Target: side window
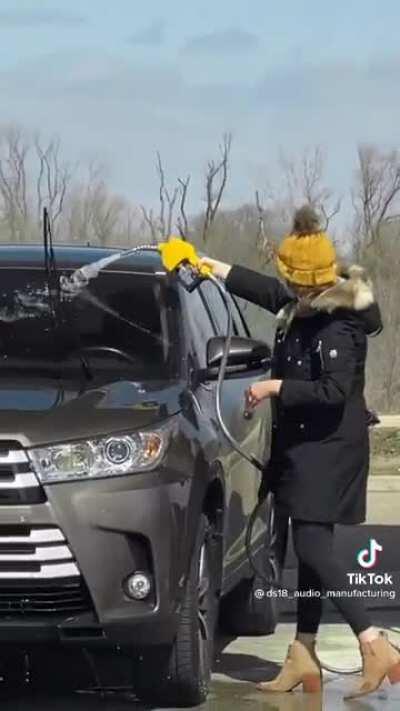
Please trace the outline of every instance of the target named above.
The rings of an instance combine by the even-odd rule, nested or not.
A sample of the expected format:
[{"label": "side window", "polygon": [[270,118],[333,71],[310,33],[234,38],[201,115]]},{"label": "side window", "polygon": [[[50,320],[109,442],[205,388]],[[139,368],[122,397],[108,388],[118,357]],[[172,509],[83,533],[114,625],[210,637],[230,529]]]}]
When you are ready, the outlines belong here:
[{"label": "side window", "polygon": [[262,308],[239,297],[235,296],[233,298],[244,320],[244,326],[249,332],[251,337],[265,341],[268,343],[273,343],[275,334],[276,324],[276,316]]},{"label": "side window", "polygon": [[[205,300],[210,313],[210,317],[214,325],[216,333],[219,335],[226,335],[227,332],[228,320],[226,308],[221,296],[215,286],[210,281],[204,280],[201,284],[199,288]],[[239,335],[237,320],[237,314],[233,310],[234,327],[233,331],[235,335]],[[230,299],[229,294],[228,297]]]},{"label": "side window", "polygon": [[206,365],[206,345],[209,339],[215,335],[214,329],[209,314],[197,289],[190,293],[183,289],[180,291],[183,302],[183,312],[187,321],[190,337],[199,362],[199,366],[203,369]]},{"label": "side window", "polygon": [[237,298],[230,295],[228,295],[233,310],[233,314],[237,327],[238,335],[244,337],[250,337],[251,335],[248,325],[245,320],[243,315],[237,302]]},{"label": "side window", "polygon": [[208,309],[210,312],[210,316],[214,324],[215,330],[218,335],[226,334],[227,328],[227,315],[225,306],[222,299],[215,286],[209,281],[205,280],[201,284],[199,288],[206,302]]}]

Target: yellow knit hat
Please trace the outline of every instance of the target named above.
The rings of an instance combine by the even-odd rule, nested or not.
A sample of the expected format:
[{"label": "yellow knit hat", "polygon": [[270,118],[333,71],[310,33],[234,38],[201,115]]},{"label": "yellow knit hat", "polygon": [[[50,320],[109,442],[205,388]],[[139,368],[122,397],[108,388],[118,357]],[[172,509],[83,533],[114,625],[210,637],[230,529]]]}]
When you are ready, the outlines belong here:
[{"label": "yellow knit hat", "polygon": [[278,269],[281,275],[289,282],[296,285],[310,287],[327,285],[335,282],[337,278],[337,258],[335,249],[328,235],[321,230],[317,215],[310,206],[305,205],[295,213],[292,233],[286,236],[279,247],[276,260]]}]

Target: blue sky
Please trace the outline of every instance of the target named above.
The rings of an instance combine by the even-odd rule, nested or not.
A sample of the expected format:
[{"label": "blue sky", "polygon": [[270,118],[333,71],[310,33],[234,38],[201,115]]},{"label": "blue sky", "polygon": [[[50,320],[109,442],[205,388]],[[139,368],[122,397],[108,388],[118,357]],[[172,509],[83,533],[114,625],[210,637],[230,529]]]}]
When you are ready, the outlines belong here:
[{"label": "blue sky", "polygon": [[398,28],[400,19],[400,7],[395,0],[348,0],[346,4],[296,0],[229,2],[225,0],[156,1],[114,0],[51,1],[45,0],[0,0],[0,65],[1,123],[14,122],[47,135],[59,133],[66,157],[72,161],[97,157],[108,164],[111,185],[137,202],[152,203],[157,199],[157,181],[154,168],[155,151],[160,150],[170,179],[192,173],[192,209],[199,208],[207,159],[214,154],[223,131],[233,132],[232,172],[226,202],[230,204],[252,199],[255,190],[274,177],[279,149],[296,156],[308,146],[322,144],[328,155],[328,181],[342,193],[351,182],[357,142],[375,142],[387,147],[400,145],[400,117]]}]

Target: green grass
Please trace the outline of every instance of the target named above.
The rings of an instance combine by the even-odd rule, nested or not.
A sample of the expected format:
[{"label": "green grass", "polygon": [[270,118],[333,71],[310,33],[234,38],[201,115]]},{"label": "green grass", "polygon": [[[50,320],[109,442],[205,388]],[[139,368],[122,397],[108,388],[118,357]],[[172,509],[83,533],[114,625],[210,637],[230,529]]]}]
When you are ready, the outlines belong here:
[{"label": "green grass", "polygon": [[393,458],[400,457],[400,429],[388,429],[373,429],[371,433],[371,455],[375,456]]},{"label": "green grass", "polygon": [[370,436],[371,446],[371,473],[374,475],[396,475],[400,476],[400,429],[373,429]]}]

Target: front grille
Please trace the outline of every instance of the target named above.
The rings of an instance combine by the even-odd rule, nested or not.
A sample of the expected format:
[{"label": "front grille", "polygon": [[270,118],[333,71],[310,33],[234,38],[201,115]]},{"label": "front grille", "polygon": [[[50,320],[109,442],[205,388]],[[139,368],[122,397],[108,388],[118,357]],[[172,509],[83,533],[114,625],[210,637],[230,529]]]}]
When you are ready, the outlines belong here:
[{"label": "front grille", "polygon": [[54,527],[17,526],[0,525],[0,585],[2,580],[28,579],[49,580],[79,577],[80,572],[71,550],[60,528]]},{"label": "front grille", "polygon": [[92,610],[93,606],[89,593],[82,579],[78,566],[71,549],[61,530],[53,526],[32,526],[16,524],[12,525],[0,525],[0,618],[24,615],[71,614]]},{"label": "front grille", "polygon": [[51,586],[40,584],[12,585],[5,587],[1,583],[0,590],[0,616],[13,615],[37,615],[75,613],[91,610],[92,606],[89,593],[81,581],[65,581]]},{"label": "front grille", "polygon": [[[58,527],[49,525],[0,524],[0,620],[25,615],[71,614],[93,610],[93,605],[73,553],[63,533]],[[46,501],[45,493],[30,465],[28,457],[20,442],[0,440],[0,522],[2,505],[30,505]]]},{"label": "front grille", "polygon": [[25,451],[21,449],[19,443],[11,443],[0,442],[0,505],[31,505],[46,502],[45,493],[32,469],[27,455]]}]

